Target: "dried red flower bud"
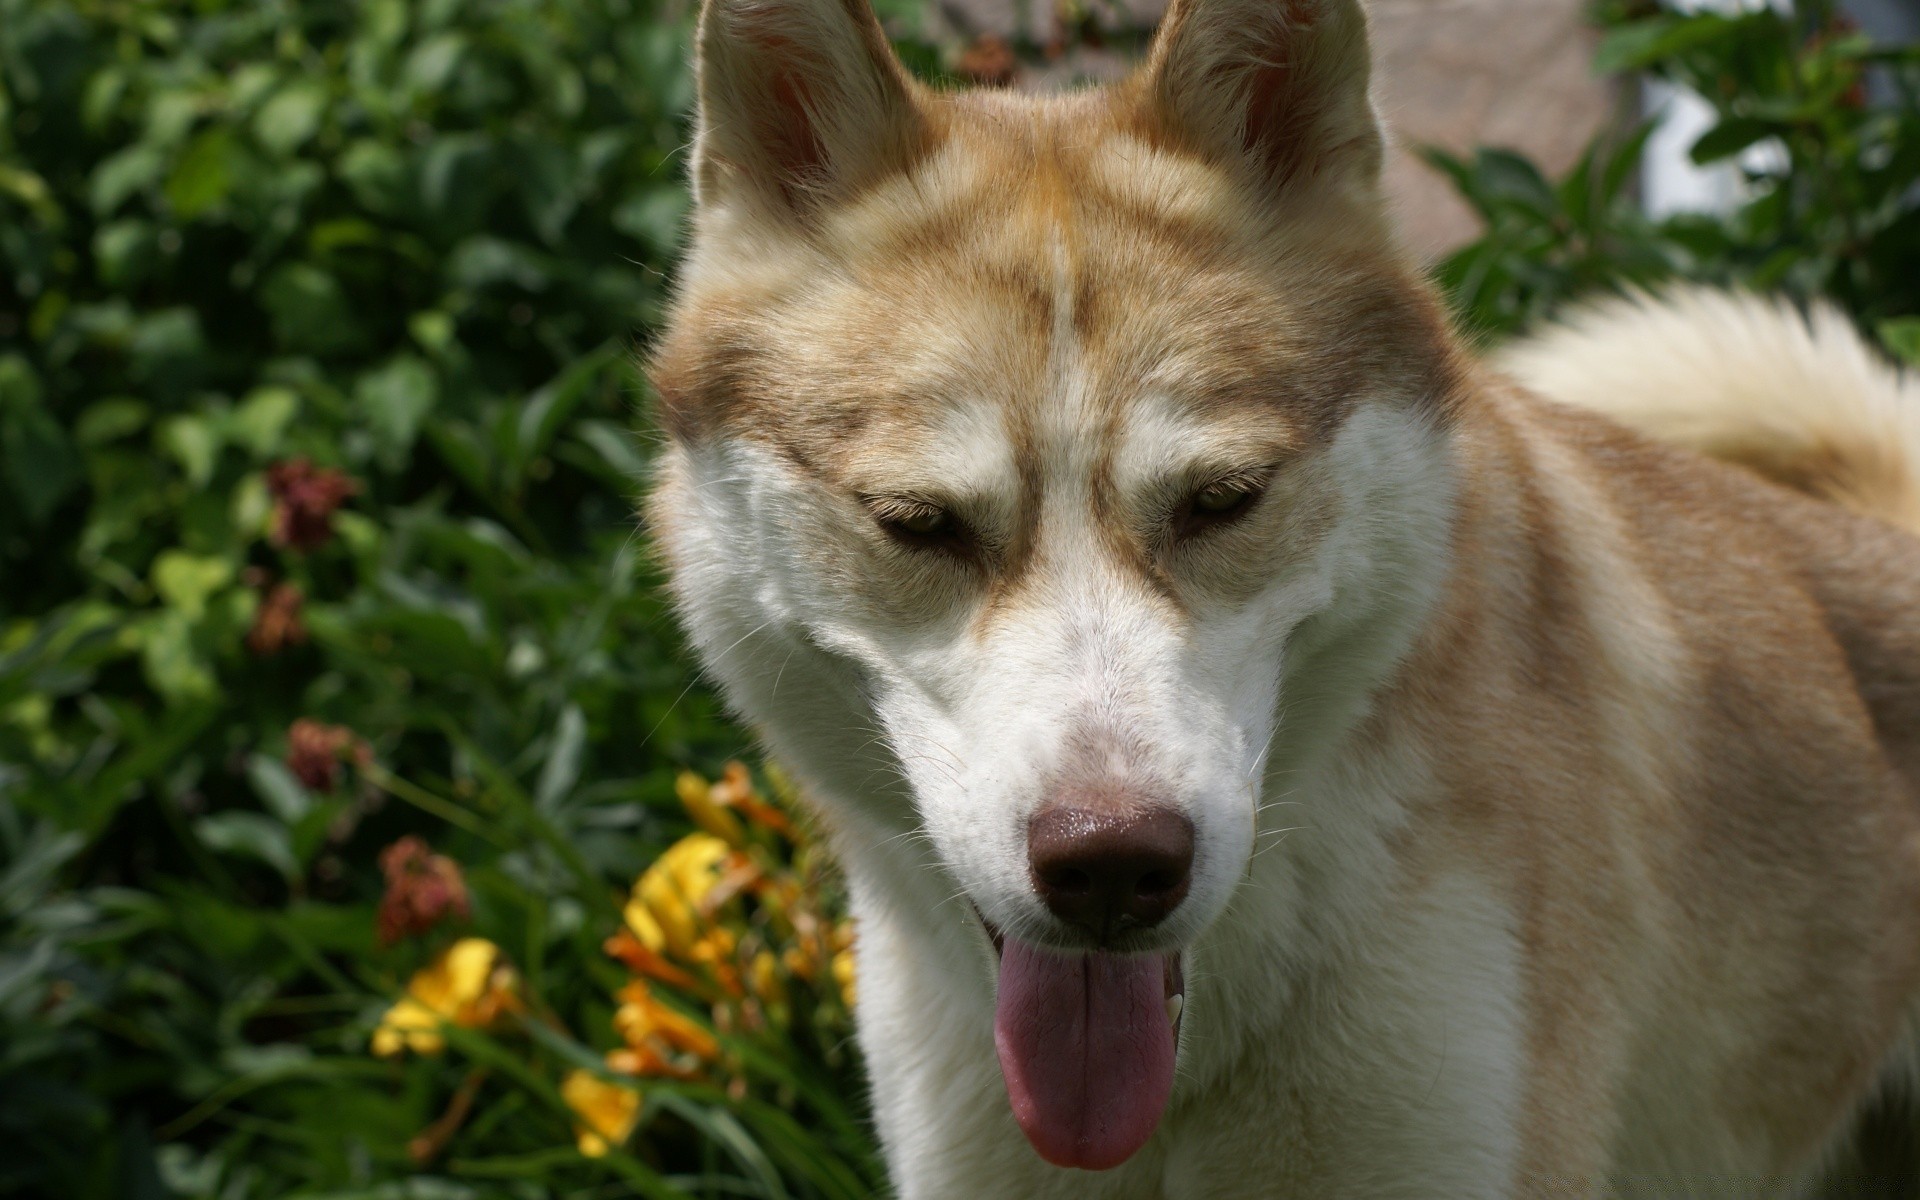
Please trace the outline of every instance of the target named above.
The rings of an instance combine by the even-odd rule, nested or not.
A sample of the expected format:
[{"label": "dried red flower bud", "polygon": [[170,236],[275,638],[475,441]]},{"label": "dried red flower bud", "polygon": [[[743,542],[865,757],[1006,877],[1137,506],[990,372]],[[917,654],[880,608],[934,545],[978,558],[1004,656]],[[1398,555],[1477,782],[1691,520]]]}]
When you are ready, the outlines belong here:
[{"label": "dried red flower bud", "polygon": [[459,865],[447,856],[432,853],[423,839],[410,835],[397,840],[380,853],[379,864],[386,879],[386,888],[377,913],[378,935],[383,944],[391,944],[404,937],[424,935],[450,916],[464,920],[470,916],[469,896]]},{"label": "dried red flower bud", "polygon": [[956,72],[963,78],[977,85],[993,87],[1007,87],[1014,81],[1018,70],[1018,60],[1010,45],[998,35],[988,33],[980,36],[965,49],[956,65]]},{"label": "dried red flower bud", "polygon": [[309,636],[301,616],[305,596],[296,584],[282,582],[267,589],[256,611],[254,622],[246,637],[246,644],[253,653],[262,657],[271,656],[287,646],[304,644]]},{"label": "dried red flower bud", "polygon": [[341,764],[349,758],[359,762],[367,761],[368,753],[364,742],[350,729],[304,718],[294,721],[288,731],[288,746],[285,761],[289,769],[304,786],[315,791],[332,791],[338,784]]},{"label": "dried red flower bud", "polygon": [[275,543],[299,551],[310,551],[326,544],[333,536],[332,516],[345,500],[359,491],[359,485],[339,469],[317,467],[304,457],[272,464],[267,471],[267,486],[275,501],[272,537]]}]

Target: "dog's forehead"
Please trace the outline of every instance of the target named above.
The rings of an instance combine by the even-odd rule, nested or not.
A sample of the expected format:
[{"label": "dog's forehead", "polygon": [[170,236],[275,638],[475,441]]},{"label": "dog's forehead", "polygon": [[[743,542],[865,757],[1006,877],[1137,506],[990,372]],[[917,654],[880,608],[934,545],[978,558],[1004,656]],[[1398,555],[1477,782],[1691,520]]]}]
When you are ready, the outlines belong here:
[{"label": "dog's forehead", "polygon": [[1066,441],[1104,446],[1145,407],[1194,427],[1225,423],[1271,442],[1319,440],[1345,417],[1379,354],[1378,328],[1404,281],[1382,261],[1337,247],[1290,246],[1219,169],[1153,148],[1119,128],[1102,126],[1073,103],[978,102],[951,122],[949,137],[913,171],[826,215],[807,245],[769,259],[762,279],[736,256],[711,286],[696,267],[661,374],[669,406],[699,409],[700,424],[773,444],[794,458],[841,473],[869,459],[895,465],[919,451],[932,462],[987,456],[996,437],[1019,454],[1060,458]]}]

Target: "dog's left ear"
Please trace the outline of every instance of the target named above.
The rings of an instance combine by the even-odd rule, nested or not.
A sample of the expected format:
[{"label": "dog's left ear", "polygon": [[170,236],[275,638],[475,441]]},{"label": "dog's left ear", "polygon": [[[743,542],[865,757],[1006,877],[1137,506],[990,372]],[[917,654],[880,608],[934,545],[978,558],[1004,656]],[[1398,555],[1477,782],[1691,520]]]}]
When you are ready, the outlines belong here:
[{"label": "dog's left ear", "polygon": [[698,28],[698,106],[694,160],[695,203],[764,202],[776,214],[802,221],[828,199],[839,197],[890,170],[904,169],[925,142],[925,118],[913,98],[913,87],[866,0],[704,0]]},{"label": "dog's left ear", "polygon": [[1370,56],[1365,16],[1357,0],[1173,0],[1146,64],[1133,82],[1143,117],[1161,133],[1197,152],[1240,163],[1254,172],[1257,182],[1277,192],[1311,180],[1372,190],[1380,177],[1383,137],[1369,97]]}]

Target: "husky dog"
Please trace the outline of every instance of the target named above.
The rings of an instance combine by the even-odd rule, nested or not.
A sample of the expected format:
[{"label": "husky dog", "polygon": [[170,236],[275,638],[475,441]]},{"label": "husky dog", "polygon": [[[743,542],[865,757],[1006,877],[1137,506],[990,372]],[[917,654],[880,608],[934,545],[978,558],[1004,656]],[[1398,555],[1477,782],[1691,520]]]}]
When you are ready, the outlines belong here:
[{"label": "husky dog", "polygon": [[1389,228],[1363,14],[1356,0],[1175,0],[1144,66],[1117,86],[1045,98],[926,89],[903,73],[864,0],[707,0],[700,21],[693,242],[652,368],[669,441],[649,512],[686,625],[730,701],[808,788],[847,875],[858,932],[859,1031],[896,1191],[921,1198],[1778,1196],[1818,1187],[1869,1106],[1901,1082],[1920,979],[1920,573],[1917,399],[1834,318],[1726,296],[1618,302],[1511,354],[1512,374],[1470,355]]}]

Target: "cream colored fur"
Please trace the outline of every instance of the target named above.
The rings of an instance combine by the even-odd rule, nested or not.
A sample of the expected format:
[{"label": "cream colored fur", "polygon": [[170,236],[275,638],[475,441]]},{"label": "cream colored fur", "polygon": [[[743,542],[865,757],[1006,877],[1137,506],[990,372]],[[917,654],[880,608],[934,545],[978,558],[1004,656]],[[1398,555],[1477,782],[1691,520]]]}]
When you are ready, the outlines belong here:
[{"label": "cream colored fur", "polygon": [[1696,287],[1680,287],[1659,295],[1641,294],[1589,303],[1498,353],[1497,364],[1523,384],[1547,398],[1595,411],[1650,436],[1749,467],[1776,479],[1920,533],[1920,383],[1902,376],[1861,338],[1846,317],[1827,302],[1815,303],[1805,315],[1784,299]]}]

